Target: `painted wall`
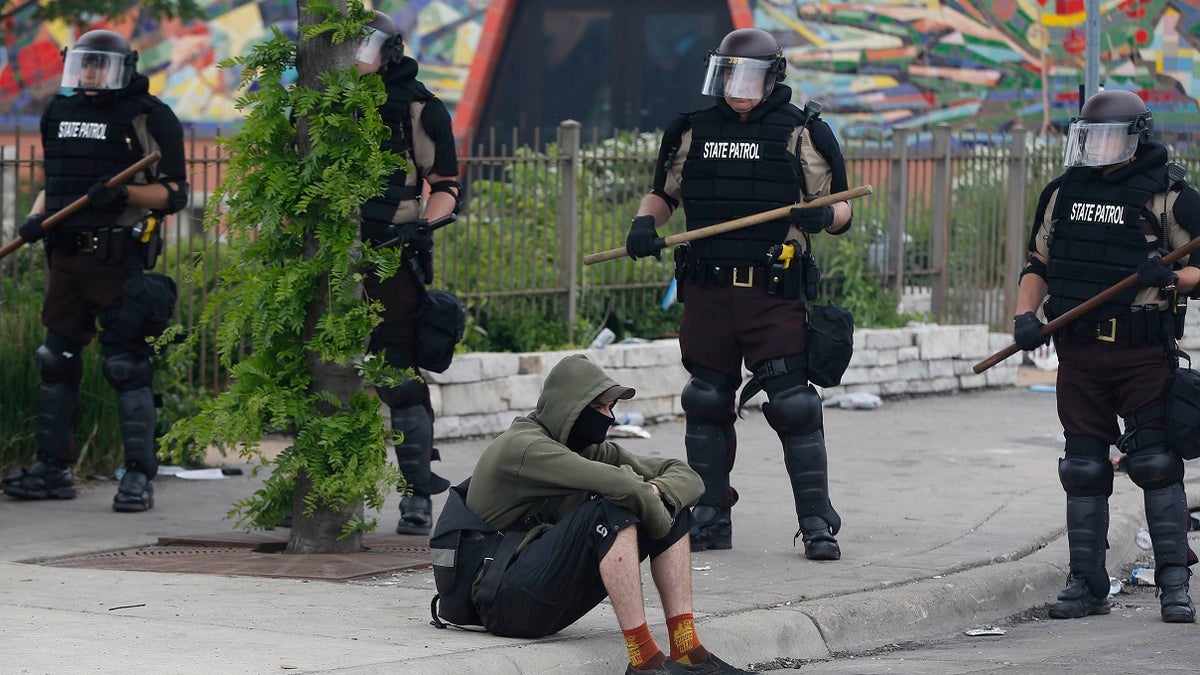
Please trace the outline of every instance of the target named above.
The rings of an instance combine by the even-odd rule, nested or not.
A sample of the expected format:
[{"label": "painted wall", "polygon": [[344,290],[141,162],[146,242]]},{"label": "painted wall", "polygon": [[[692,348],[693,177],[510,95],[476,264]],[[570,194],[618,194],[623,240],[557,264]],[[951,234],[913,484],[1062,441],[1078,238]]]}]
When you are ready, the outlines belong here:
[{"label": "painted wall", "polygon": [[[1019,117],[1028,129],[1041,128],[1047,104],[1050,122],[1062,124],[1075,109],[1084,66],[1084,0],[986,0],[971,2],[925,0],[880,0],[868,3],[843,3],[802,0],[730,0],[736,24],[742,16],[779,37],[790,64],[788,80],[799,104],[811,97],[822,100],[843,137],[885,134],[890,127],[946,123],[998,131]],[[295,36],[295,0],[212,1],[208,21],[182,25],[176,21],[156,22],[131,13],[121,22],[96,24],[126,33],[141,54],[140,69],[152,78],[152,91],[169,103],[183,121],[209,128],[236,122],[237,73],[220,70],[216,64],[266,39],[273,27]],[[1200,132],[1197,97],[1200,93],[1200,68],[1196,53],[1200,32],[1200,0],[1104,0],[1101,21],[1101,80],[1108,86],[1137,90],[1152,105],[1157,126],[1169,133]],[[454,110],[462,101],[473,59],[480,45],[490,0],[381,0],[374,5],[393,16],[408,38],[409,49],[422,64],[422,79]],[[20,15],[3,27],[3,48],[0,52],[0,124],[33,124],[56,89],[61,70],[60,50],[73,39],[65,24],[35,24]]]}]

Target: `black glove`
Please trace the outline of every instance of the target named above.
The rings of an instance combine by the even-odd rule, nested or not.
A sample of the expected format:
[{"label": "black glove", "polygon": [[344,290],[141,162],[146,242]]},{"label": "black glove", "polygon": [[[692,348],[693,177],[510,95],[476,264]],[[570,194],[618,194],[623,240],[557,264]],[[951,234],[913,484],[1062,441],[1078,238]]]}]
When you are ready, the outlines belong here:
[{"label": "black glove", "polygon": [[657,259],[661,260],[660,251],[665,247],[665,243],[659,236],[655,227],[655,218],[651,215],[641,215],[633,218],[627,235],[625,247],[630,258],[636,260],[643,257],[652,256]]},{"label": "black glove", "polygon": [[432,234],[420,231],[428,224],[424,218],[402,224],[390,226],[387,240],[390,246],[402,246],[411,248],[415,250],[427,250],[432,248],[433,244]]},{"label": "black glove", "polygon": [[32,214],[25,221],[18,226],[17,234],[25,243],[33,243],[44,237],[44,231],[41,226],[47,216],[44,214]]},{"label": "black glove", "polygon": [[818,207],[792,208],[788,220],[802,230],[809,233],[818,233],[824,230],[833,223],[834,214],[832,206],[827,205]]},{"label": "black glove", "polygon": [[1144,287],[1163,288],[1178,281],[1177,274],[1162,263],[1161,257],[1155,256],[1146,259],[1137,269],[1139,285]]},{"label": "black glove", "polygon": [[1035,313],[1031,311],[1014,317],[1014,325],[1013,334],[1015,343],[1024,351],[1031,351],[1049,342],[1049,336],[1041,335],[1041,330],[1044,325],[1037,317]]},{"label": "black glove", "polygon": [[128,198],[129,194],[128,188],[123,184],[110,188],[106,187],[106,183],[113,178],[111,175],[103,177],[89,188],[87,194],[92,205],[99,207],[104,207],[116,204],[124,203]]}]

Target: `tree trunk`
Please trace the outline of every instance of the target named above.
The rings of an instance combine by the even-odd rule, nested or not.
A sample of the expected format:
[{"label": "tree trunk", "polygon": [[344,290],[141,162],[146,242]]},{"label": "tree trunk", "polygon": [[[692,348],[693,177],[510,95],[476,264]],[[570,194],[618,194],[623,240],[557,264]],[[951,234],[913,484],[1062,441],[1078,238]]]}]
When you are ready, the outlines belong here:
[{"label": "tree trunk", "polygon": [[[311,481],[302,471],[296,481],[293,505],[293,523],[286,551],[293,553],[342,553],[362,551],[362,533],[357,531],[343,539],[338,539],[343,525],[356,516],[361,517],[364,511],[361,503],[338,509],[319,506],[311,517],[304,514],[304,499],[311,490]],[[320,75],[325,72],[350,68],[355,47],[353,40],[335,45],[325,34],[314,39],[301,39],[297,46],[298,85],[314,89],[321,88]],[[321,362],[314,353],[309,352],[307,359],[313,390],[334,393],[345,408],[348,404],[352,393],[363,386],[353,367]],[[329,276],[325,274],[319,278],[313,300],[306,307],[304,338],[306,343],[313,335],[318,321],[328,310]],[[310,150],[307,119],[298,120],[297,146],[300,154],[305,156]],[[321,16],[306,12],[303,1],[298,0],[299,26],[320,22]],[[305,258],[311,257],[320,244],[310,232],[305,240]],[[334,0],[340,11],[347,12],[346,0]],[[327,415],[336,411],[322,410]]]}]

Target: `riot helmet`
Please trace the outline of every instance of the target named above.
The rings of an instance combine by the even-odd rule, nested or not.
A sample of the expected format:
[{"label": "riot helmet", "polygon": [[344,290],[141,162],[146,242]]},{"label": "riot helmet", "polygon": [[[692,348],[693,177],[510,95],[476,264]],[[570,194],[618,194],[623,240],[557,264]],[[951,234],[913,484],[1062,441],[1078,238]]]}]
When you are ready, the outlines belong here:
[{"label": "riot helmet", "polygon": [[1149,142],[1153,126],[1152,114],[1141,97],[1131,91],[1114,89],[1098,92],[1086,100],[1078,115],[1072,119],[1068,128],[1064,159],[1064,166],[1102,167],[1122,162],[1134,156],[1139,143]]},{"label": "riot helmet", "polygon": [[64,64],[61,87],[85,91],[100,91],[119,90],[127,87],[136,71],[138,55],[123,36],[113,31],[100,29],[90,31],[80,36],[73,47],[62,51]]},{"label": "riot helmet", "polygon": [[390,63],[400,61],[404,54],[402,36],[394,21],[386,14],[377,10],[373,10],[374,19],[365,27],[365,33],[355,55],[355,60],[360,72],[366,73],[375,72]]},{"label": "riot helmet", "polygon": [[757,28],[737,29],[724,36],[716,51],[710,51],[707,57],[707,69],[701,93],[710,96],[749,99],[759,99],[768,97],[776,82],[783,81],[786,64],[780,45],[770,33]]}]

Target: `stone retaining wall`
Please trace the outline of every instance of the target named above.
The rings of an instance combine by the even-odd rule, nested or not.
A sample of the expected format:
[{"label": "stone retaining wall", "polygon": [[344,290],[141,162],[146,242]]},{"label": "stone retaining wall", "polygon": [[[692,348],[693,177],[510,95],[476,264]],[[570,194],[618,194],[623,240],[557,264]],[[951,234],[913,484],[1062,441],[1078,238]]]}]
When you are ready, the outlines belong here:
[{"label": "stone retaining wall", "polygon": [[[673,339],[633,344],[616,344],[597,350],[521,353],[470,353],[457,355],[449,369],[439,374],[427,373],[435,415],[435,438],[444,439],[496,434],[506,429],[514,417],[526,414],[535,408],[544,376],[562,357],[581,352],[599,364],[618,382],[636,388],[637,397],[621,404],[620,410],[640,413],[647,418],[681,415],[680,393],[689,376],[680,363],[679,342]],[[989,332],[984,325],[924,326],[895,329],[855,329],[855,354],[840,386],[823,390],[826,397],[843,393],[864,392],[885,396],[938,393],[1014,385],[1020,360],[1016,355],[978,375],[972,373],[972,365],[1012,343],[1009,335]],[[766,396],[761,393],[750,401],[750,406],[759,406]]]}]

